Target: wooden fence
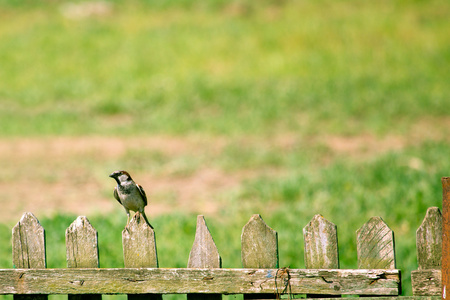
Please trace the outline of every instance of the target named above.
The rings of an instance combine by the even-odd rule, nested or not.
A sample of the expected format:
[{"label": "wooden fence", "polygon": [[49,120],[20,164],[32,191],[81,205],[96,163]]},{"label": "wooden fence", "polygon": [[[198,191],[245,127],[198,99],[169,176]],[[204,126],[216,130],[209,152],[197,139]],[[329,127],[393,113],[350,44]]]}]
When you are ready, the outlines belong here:
[{"label": "wooden fence", "polygon": [[[161,300],[162,294],[186,294],[189,300],[199,299],[218,300],[225,294],[244,294],[244,299],[280,299],[281,295],[290,298],[294,295],[302,294],[312,298],[327,298],[345,295],[375,296],[398,297],[401,292],[401,273],[396,267],[394,233],[380,217],[373,217],[357,231],[357,249],[358,269],[339,269],[337,226],[318,214],[303,228],[306,269],[280,268],[278,264],[278,250],[277,233],[264,222],[260,215],[253,215],[243,228],[241,238],[242,269],[222,269],[220,256],[203,216],[198,216],[196,232],[192,249],[189,256],[187,268],[158,268],[158,262],[154,230],[139,213],[135,214],[130,223],[122,232],[124,268],[99,268],[97,233],[86,217],[79,217],[66,229],[66,247],[67,269],[46,269],[45,231],[33,214],[25,213],[12,231],[14,269],[0,269],[0,294],[13,294],[15,298],[44,299],[51,294],[67,294],[71,300],[82,298],[100,300],[102,294],[128,294],[132,300],[142,299]],[[443,217],[438,207],[430,207],[417,233],[417,247],[418,269],[411,273],[413,297],[424,296],[429,299],[441,298],[441,262],[443,237]],[[447,210],[444,188],[444,218]]]}]

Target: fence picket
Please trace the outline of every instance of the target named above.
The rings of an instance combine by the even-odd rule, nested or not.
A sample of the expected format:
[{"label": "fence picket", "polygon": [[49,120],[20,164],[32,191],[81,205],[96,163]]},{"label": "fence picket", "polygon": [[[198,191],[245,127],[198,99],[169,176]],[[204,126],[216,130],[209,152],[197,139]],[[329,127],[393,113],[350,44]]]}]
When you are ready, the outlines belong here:
[{"label": "fence picket", "polygon": [[360,269],[395,269],[396,267],[394,235],[393,231],[388,226],[380,217],[373,217],[357,231],[357,245],[358,267]]},{"label": "fence picket", "polygon": [[442,214],[438,207],[430,207],[427,211],[426,215],[421,225],[416,232],[417,257],[418,261],[418,270],[412,271],[411,276],[413,295],[420,296],[425,296],[440,295],[441,291],[441,274],[435,270],[441,270],[442,246]]},{"label": "fence picket", "polygon": [[[218,251],[211,234],[207,226],[203,215],[199,215],[197,218],[197,224],[195,237],[193,245],[190,253],[187,268],[221,268],[221,258]],[[187,300],[218,300],[222,299],[222,294],[211,294],[207,295],[203,294],[187,294]]]},{"label": "fence picket", "polygon": [[[221,258],[203,216],[198,216],[196,234],[189,257],[187,269],[159,269],[154,231],[140,213],[136,213],[122,232],[125,269],[99,269],[97,233],[86,217],[78,217],[66,230],[66,252],[68,269],[46,269],[45,231],[33,214],[25,213],[12,231],[14,270],[0,270],[0,294],[13,294],[15,299],[47,300],[47,294],[69,294],[69,300],[88,299],[101,300],[101,294],[128,294],[129,299],[162,300],[162,294],[187,293],[188,300],[220,300],[223,294],[244,293],[244,299],[279,299],[283,293],[305,294],[309,297],[339,297],[343,295],[380,296],[397,295],[401,292],[400,271],[395,269],[396,265],[394,233],[380,217],[373,217],[357,231],[358,270],[340,270],[337,233],[337,226],[317,214],[303,229],[305,244],[305,265],[308,270],[283,268],[279,270],[277,232],[268,226],[258,214],[252,216],[242,230],[241,241],[242,264],[245,269],[221,269]],[[438,299],[441,287],[440,282],[444,272],[441,268],[444,217],[439,208],[431,206],[416,233],[419,269],[411,273],[414,299]]]},{"label": "fence picket", "polygon": [[[127,268],[135,268],[139,267],[150,268],[158,268],[158,262],[155,237],[155,233],[153,229],[145,220],[145,219],[141,213],[137,212],[122,232],[122,238],[124,258],[124,266]],[[162,296],[158,294],[141,294],[137,295],[129,294],[128,297],[129,300],[161,300]]]},{"label": "fence picket", "polygon": [[441,179],[443,192],[442,203],[443,226],[442,227],[443,234],[442,255],[442,265],[441,272],[442,278],[441,283],[442,289],[440,295],[443,299],[447,299],[450,292],[449,288],[450,286],[450,177],[442,177]]},{"label": "fence picket", "polygon": [[84,216],[80,216],[66,229],[66,252],[67,266],[70,268],[98,268],[99,266],[97,231],[93,228],[88,219]]},{"label": "fence picket", "polygon": [[339,269],[338,239],[337,238],[337,226],[331,222],[327,220],[321,215],[317,214],[313,218],[303,229],[304,243],[304,249],[305,267],[308,269]]},{"label": "fence picket", "polygon": [[[317,213],[313,218],[303,229],[304,243],[304,251],[305,267],[308,269],[339,269],[339,258],[337,232],[337,226],[331,222],[327,220],[321,215]],[[326,295],[308,294],[306,298],[318,298],[337,297],[334,295]]]},{"label": "fence picket", "polygon": [[[265,223],[259,214],[254,214],[243,228],[241,236],[241,254],[242,264],[244,268],[278,268],[278,240],[277,233]],[[270,294],[263,294],[255,295],[245,294],[243,299],[274,299],[276,295]],[[273,278],[274,281],[277,280],[277,274],[267,274],[268,278]]]},{"label": "fence picket", "polygon": [[[88,219],[84,216],[80,216],[66,229],[66,256],[68,268],[99,268],[98,243],[97,231],[93,228]],[[68,300],[100,300],[103,296],[99,294],[88,294],[82,295],[68,294]]]},{"label": "fence picket", "polygon": [[416,232],[416,237],[418,265],[418,269],[440,269],[441,265],[442,251],[442,213],[438,207],[430,207],[427,211],[426,215],[421,225]]},{"label": "fence picket", "polygon": [[[14,268],[46,268],[46,254],[45,235],[45,231],[35,216],[31,213],[28,212],[23,215],[21,219],[12,229],[12,242],[13,262]],[[44,300],[48,299],[47,295],[38,295],[14,295],[14,300]]]},{"label": "fence picket", "polygon": [[278,242],[277,233],[265,223],[259,214],[254,214],[243,228],[241,238],[241,246],[242,248],[241,253],[243,268],[278,268]]}]

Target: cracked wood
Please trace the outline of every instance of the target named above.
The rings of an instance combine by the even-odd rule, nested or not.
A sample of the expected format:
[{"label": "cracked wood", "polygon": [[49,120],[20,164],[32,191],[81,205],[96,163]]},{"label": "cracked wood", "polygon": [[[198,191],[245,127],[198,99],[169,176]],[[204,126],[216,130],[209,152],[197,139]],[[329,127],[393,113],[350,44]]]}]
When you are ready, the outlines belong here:
[{"label": "cracked wood", "polygon": [[[106,294],[181,294],[188,293],[211,294],[271,294],[280,293],[282,279],[278,276],[280,269],[220,269],[174,268],[170,269],[158,268],[91,269],[73,269],[8,269],[0,270],[0,294],[87,294],[91,293]],[[398,295],[400,288],[400,271],[395,269],[387,270],[309,269],[289,269],[292,294],[357,295],[361,294],[368,295]]]}]

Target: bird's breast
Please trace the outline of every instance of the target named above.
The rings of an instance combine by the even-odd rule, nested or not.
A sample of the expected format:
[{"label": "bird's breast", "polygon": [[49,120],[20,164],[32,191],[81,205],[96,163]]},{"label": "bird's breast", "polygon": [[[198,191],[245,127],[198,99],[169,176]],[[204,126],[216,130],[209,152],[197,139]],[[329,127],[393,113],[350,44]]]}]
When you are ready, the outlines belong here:
[{"label": "bird's breast", "polygon": [[119,189],[118,192],[122,204],[126,209],[134,211],[142,211],[144,208],[144,202],[137,188],[126,188],[122,189]]}]

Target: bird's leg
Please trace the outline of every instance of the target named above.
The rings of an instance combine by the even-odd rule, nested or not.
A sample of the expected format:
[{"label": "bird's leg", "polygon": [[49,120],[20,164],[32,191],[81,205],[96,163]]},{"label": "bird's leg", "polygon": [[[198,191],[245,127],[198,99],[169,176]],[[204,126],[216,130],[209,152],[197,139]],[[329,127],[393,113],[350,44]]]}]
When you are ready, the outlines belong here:
[{"label": "bird's leg", "polygon": [[127,226],[129,224],[130,220],[130,213],[127,209],[126,214],[127,212]]}]

